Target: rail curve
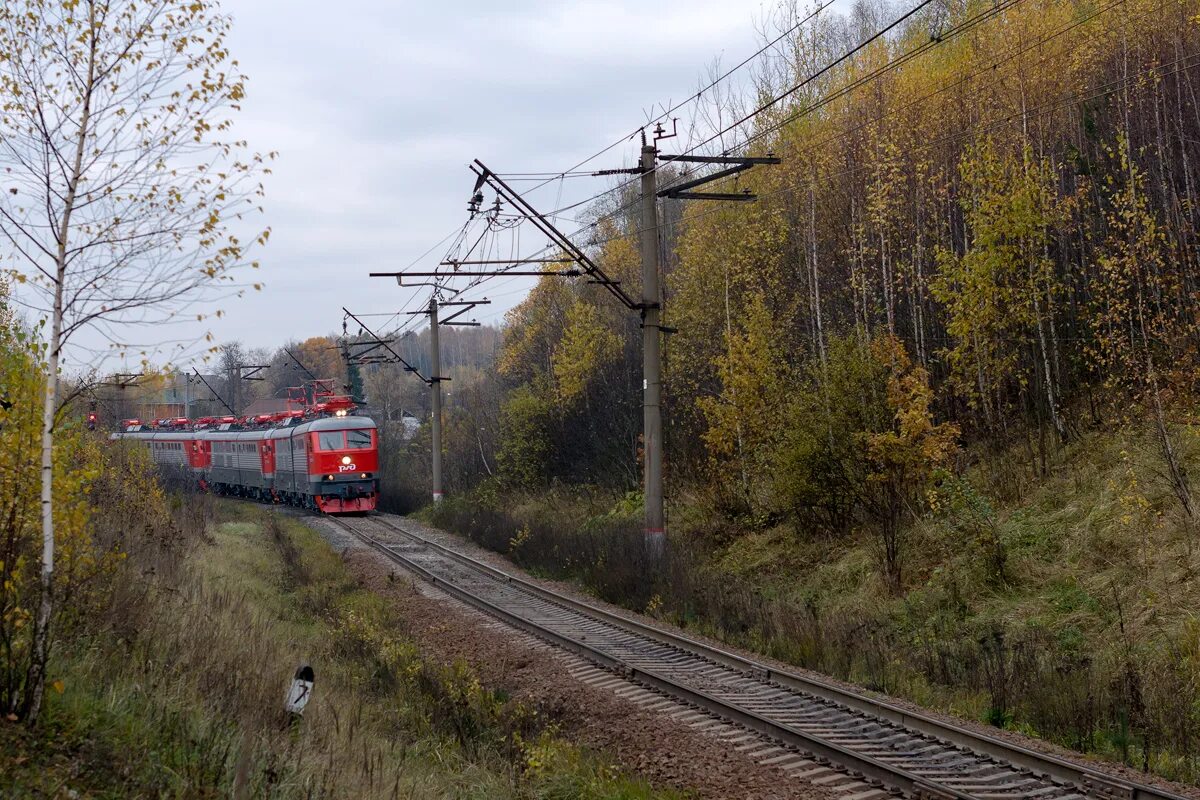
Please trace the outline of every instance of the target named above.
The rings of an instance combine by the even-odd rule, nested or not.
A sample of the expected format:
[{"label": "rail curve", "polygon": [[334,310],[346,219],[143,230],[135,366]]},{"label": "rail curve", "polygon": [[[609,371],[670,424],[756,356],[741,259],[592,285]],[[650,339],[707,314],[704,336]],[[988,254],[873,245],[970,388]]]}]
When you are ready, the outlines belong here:
[{"label": "rail curve", "polygon": [[[327,519],[393,561],[464,602],[625,677],[766,736],[820,763],[833,765],[868,784],[910,797],[949,800],[1083,800],[1192,800],[1153,785],[1124,780],[1091,767],[958,726],[818,679],[777,669],[679,634],[663,630],[544,588],[404,529],[385,514],[353,519]],[[369,532],[373,525],[403,537],[400,543],[382,542]]]}]

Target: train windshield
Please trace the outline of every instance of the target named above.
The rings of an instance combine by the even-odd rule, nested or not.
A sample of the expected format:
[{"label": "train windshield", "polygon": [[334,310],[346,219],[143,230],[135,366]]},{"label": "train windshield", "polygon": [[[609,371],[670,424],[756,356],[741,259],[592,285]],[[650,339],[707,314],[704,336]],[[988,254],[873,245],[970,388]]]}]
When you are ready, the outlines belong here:
[{"label": "train windshield", "polygon": [[319,432],[318,437],[318,445],[320,450],[339,450],[344,448],[344,436],[343,431],[331,431]]},{"label": "train windshield", "polygon": [[371,447],[372,441],[372,435],[370,430],[356,430],[342,431],[326,431],[318,433],[318,446],[320,450],[367,449]]}]

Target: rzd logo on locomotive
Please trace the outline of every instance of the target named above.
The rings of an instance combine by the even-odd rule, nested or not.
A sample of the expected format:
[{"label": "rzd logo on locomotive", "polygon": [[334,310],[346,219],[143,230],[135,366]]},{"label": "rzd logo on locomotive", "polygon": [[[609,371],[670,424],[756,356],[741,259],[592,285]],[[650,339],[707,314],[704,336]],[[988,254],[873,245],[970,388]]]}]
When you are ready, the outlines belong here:
[{"label": "rzd logo on locomotive", "polygon": [[352,472],[357,471],[357,466],[353,463],[348,464],[344,464],[338,466],[339,473]]}]

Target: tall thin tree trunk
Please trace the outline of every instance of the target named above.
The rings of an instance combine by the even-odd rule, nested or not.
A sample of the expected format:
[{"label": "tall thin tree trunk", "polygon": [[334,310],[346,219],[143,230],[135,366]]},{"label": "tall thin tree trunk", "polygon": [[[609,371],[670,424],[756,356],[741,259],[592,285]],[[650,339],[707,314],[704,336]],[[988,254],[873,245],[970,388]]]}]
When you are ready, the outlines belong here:
[{"label": "tall thin tree trunk", "polygon": [[896,332],[895,311],[895,301],[894,297],[895,287],[893,281],[892,266],[884,233],[881,226],[879,234],[880,252],[881,276],[885,306],[886,319],[889,334],[894,336]]},{"label": "tall thin tree trunk", "polygon": [[26,683],[26,719],[29,725],[34,725],[39,717],[44,693],[46,664],[48,656],[49,629],[53,608],[53,587],[55,546],[52,485],[53,477],[53,445],[57,400],[59,351],[62,325],[63,282],[65,257],[61,243],[47,367],[46,388],[44,398],[41,455],[41,514],[43,547],[40,580],[40,602],[34,630],[33,647]]},{"label": "tall thin tree trunk", "polygon": [[980,349],[977,333],[972,332],[972,349],[975,357],[976,377],[980,400],[982,404],[986,423],[988,430],[994,432],[996,428],[992,412],[989,392],[982,362],[979,357]]},{"label": "tall thin tree trunk", "polygon": [[925,288],[925,280],[923,272],[924,249],[923,245],[922,194],[921,190],[924,172],[923,169],[918,177],[916,199],[914,204],[915,224],[915,233],[913,253],[915,272],[914,326],[917,355],[922,368],[928,369],[928,361],[925,338],[924,302]]},{"label": "tall thin tree trunk", "polygon": [[[1188,81],[1190,87],[1190,76],[1175,76],[1176,113],[1174,119],[1181,160],[1184,186],[1184,196],[1182,204],[1177,203],[1178,231],[1181,252],[1180,265],[1183,275],[1182,288],[1183,308],[1185,312],[1195,314],[1195,297],[1200,296],[1196,291],[1195,261],[1192,253],[1195,229],[1191,223],[1195,213],[1192,169],[1188,154],[1189,138],[1184,132],[1183,113],[1185,103],[1182,93],[1184,80]],[[1182,58],[1177,34],[1175,42],[1175,53],[1178,58]],[[1188,336],[1195,341],[1195,330]]]},{"label": "tall thin tree trunk", "polygon": [[[740,414],[738,414],[735,429],[737,454],[739,466],[740,480],[744,497],[749,501],[749,483],[744,450],[743,432]],[[729,272],[728,264],[726,264],[724,274],[724,294],[725,316],[726,342],[728,363],[732,366],[732,331]],[[735,408],[737,404],[736,389],[733,398]]]},{"label": "tall thin tree trunk", "polygon": [[831,448],[835,445],[829,390],[829,378],[827,353],[825,345],[820,292],[818,258],[818,245],[816,227],[815,196],[814,187],[816,177],[815,170],[809,188],[809,200],[810,208],[809,225],[810,255],[809,259],[811,279],[810,300],[812,304],[817,344],[821,367],[821,390],[825,411],[827,437]]},{"label": "tall thin tree trunk", "polygon": [[811,295],[818,352],[821,363],[824,368],[827,364],[827,356],[825,347],[820,290],[820,283],[818,263],[818,249],[816,229],[815,194],[810,183],[809,192],[810,216],[810,247]]},{"label": "tall thin tree trunk", "polygon": [[26,683],[26,723],[31,726],[35,725],[40,715],[44,694],[49,645],[49,631],[53,609],[53,596],[55,537],[53,513],[53,448],[58,398],[58,377],[64,309],[64,291],[68,254],[68,240],[81,176],[91,117],[91,103],[95,81],[97,37],[95,5],[89,3],[89,26],[90,42],[87,73],[73,163],[69,176],[58,228],[55,279],[55,289],[47,363],[46,389],[43,416],[41,458],[41,512],[43,547],[40,581],[41,596],[34,630],[33,647]]},{"label": "tall thin tree trunk", "polygon": [[865,291],[863,291],[864,299],[860,304],[860,289],[859,266],[861,259],[860,231],[858,227],[856,201],[852,196],[850,203],[851,235],[851,251],[849,260],[851,293],[853,301],[856,332],[861,336],[861,332],[867,329],[865,305]]},{"label": "tall thin tree trunk", "polygon": [[1036,320],[1039,347],[1045,379],[1045,389],[1047,406],[1052,423],[1060,442],[1064,444],[1067,440],[1067,432],[1057,406],[1057,401],[1054,388],[1054,375],[1050,360],[1040,299],[1039,298],[1040,288],[1037,284],[1036,275],[1031,268],[1032,287],[1032,295]]},{"label": "tall thin tree trunk", "polygon": [[1059,355],[1060,347],[1055,318],[1055,308],[1053,292],[1049,292],[1047,296],[1047,319],[1050,336],[1051,354],[1055,384],[1059,389],[1061,395],[1063,391],[1063,381]]},{"label": "tall thin tree trunk", "polygon": [[1161,454],[1167,467],[1169,478],[1174,492],[1188,518],[1189,525],[1195,518],[1195,508],[1186,469],[1175,450],[1161,399],[1161,395],[1156,366],[1151,349],[1151,338],[1147,329],[1146,318],[1146,302],[1140,276],[1137,277],[1138,303],[1137,307],[1138,327],[1145,356],[1146,380],[1155,417],[1155,423]]},{"label": "tall thin tree trunk", "polygon": [[1190,522],[1195,519],[1196,513],[1186,469],[1175,451],[1162,404],[1156,372],[1152,357],[1147,353],[1147,369],[1150,382],[1150,392],[1155,415],[1156,431],[1158,435],[1160,448],[1163,458],[1166,463],[1173,490]]}]

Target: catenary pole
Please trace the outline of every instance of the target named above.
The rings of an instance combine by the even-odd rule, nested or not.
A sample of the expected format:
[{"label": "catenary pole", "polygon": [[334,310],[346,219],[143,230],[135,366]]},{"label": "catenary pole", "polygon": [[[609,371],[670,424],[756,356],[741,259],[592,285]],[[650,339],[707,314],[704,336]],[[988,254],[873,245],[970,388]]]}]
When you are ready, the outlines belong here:
[{"label": "catenary pole", "polygon": [[[691,190],[744,172],[757,164],[778,164],[781,160],[773,156],[749,156],[659,155],[656,146],[647,143],[644,130],[641,157],[637,168],[600,171],[595,175],[636,172],[641,174],[640,252],[642,271],[642,294],[640,302],[629,295],[566,235],[478,159],[470,167],[477,177],[471,209],[475,215],[482,185],[489,184],[500,198],[508,202],[565,254],[560,258],[537,258],[502,260],[482,259],[473,261],[446,259],[438,266],[454,266],[455,272],[402,272],[370,273],[372,277],[395,277],[399,285],[429,285],[403,282],[405,278],[424,277],[481,279],[487,277],[525,275],[575,277],[582,272],[592,283],[601,284],[628,308],[640,311],[643,331],[643,409],[644,539],[650,556],[658,558],[665,547],[666,532],[663,491],[663,439],[661,409],[661,336],[674,331],[663,326],[659,272],[659,228],[656,201],[659,195],[678,200],[731,201],[752,201],[757,198],[747,189],[740,192],[696,192]],[[437,337],[437,300],[431,297],[428,313],[431,318],[433,425],[434,501],[441,500],[440,383]],[[658,160],[727,165],[725,169],[658,191],[657,164]],[[580,268],[555,271],[520,271],[510,268],[524,263],[577,263]],[[462,264],[499,265],[506,269],[458,270]],[[654,142],[675,137],[658,125],[654,132]],[[440,324],[478,324],[451,322],[455,314]],[[472,306],[478,303],[464,300],[461,305]]]},{"label": "catenary pole", "polygon": [[662,480],[663,446],[660,402],[661,396],[661,308],[659,297],[658,241],[656,148],[646,143],[641,150],[641,229],[640,248],[642,272],[642,315],[644,371],[644,427],[643,431],[644,473],[645,539],[649,552],[656,556],[661,553],[665,542],[665,529]]},{"label": "catenary pole", "polygon": [[229,371],[227,380],[229,387],[230,401],[234,409],[234,415],[240,416],[241,403],[239,401],[239,396],[240,370],[235,366]]},{"label": "catenary pole", "polygon": [[439,336],[438,303],[436,293],[431,297],[429,306],[430,328],[430,380],[432,417],[431,421],[432,443],[432,496],[434,502],[440,502],[443,498],[441,432],[442,419],[441,406],[442,399]]}]

